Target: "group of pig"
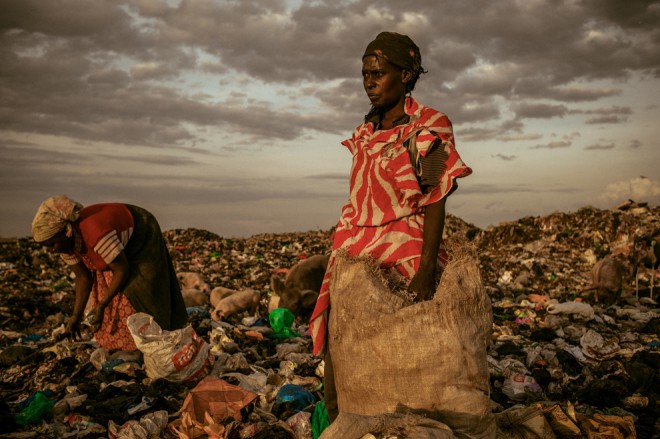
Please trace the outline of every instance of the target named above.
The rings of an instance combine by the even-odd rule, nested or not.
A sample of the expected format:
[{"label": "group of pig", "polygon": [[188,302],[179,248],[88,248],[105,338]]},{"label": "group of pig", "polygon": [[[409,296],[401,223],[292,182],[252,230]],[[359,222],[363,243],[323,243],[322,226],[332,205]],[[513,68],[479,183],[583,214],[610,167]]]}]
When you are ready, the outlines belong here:
[{"label": "group of pig", "polygon": [[[315,305],[328,264],[329,255],[314,255],[299,262],[289,269],[279,270],[287,273],[283,280],[279,273],[272,273],[270,283],[273,294],[268,301],[268,311],[278,308],[286,308],[296,316],[309,317]],[[211,289],[199,272],[182,272],[177,274],[186,307],[209,306],[213,308],[211,315],[213,320],[218,321],[246,311],[254,315],[263,298],[263,293],[250,288],[239,291],[220,286]],[[622,287],[623,266],[613,258],[606,257],[595,265],[592,271],[592,285],[586,290],[596,290],[595,300],[609,304],[616,302]]]},{"label": "group of pig", "polygon": [[[309,317],[315,305],[328,264],[329,255],[314,255],[299,262],[289,269],[281,270],[287,273],[284,279],[277,273],[272,274],[270,283],[273,294],[268,301],[268,311],[278,308],[286,308],[296,316]],[[211,313],[212,319],[218,321],[246,311],[254,315],[263,297],[263,293],[249,288],[239,291],[220,286],[211,289],[200,274],[196,272],[180,272],[178,276],[185,305],[189,307],[210,305],[213,309]],[[609,305],[618,301],[625,269],[620,262],[613,258],[607,257],[598,262],[592,269],[592,283],[586,290],[595,290],[595,300]],[[658,244],[653,240],[653,268],[657,269],[658,255]],[[650,289],[653,295],[653,282]]]},{"label": "group of pig", "polygon": [[[270,284],[273,294],[268,300],[268,313],[277,308],[286,308],[297,317],[309,318],[316,302],[327,267],[329,259],[329,255],[314,255],[300,261],[290,268],[281,270],[287,274],[283,277],[278,273],[272,273]],[[251,315],[255,314],[259,305],[266,294],[249,288],[241,290],[235,290],[221,286],[211,289],[200,273],[194,272],[181,272],[177,274],[186,307],[209,306],[214,309],[211,312],[211,318],[216,321],[223,320],[246,311]]]}]

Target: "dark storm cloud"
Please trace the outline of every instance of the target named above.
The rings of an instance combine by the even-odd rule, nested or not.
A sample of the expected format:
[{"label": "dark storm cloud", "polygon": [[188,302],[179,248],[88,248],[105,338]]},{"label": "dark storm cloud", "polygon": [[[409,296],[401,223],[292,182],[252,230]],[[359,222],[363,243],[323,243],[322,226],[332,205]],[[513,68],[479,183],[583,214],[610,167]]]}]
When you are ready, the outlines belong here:
[{"label": "dark storm cloud", "polygon": [[627,118],[625,117],[614,115],[605,115],[603,116],[599,116],[590,118],[585,121],[586,124],[614,124],[621,123],[627,121]]},{"label": "dark storm cloud", "polygon": [[[410,34],[422,49],[424,67],[430,72],[421,79],[419,89],[461,123],[500,123],[504,107],[493,99],[498,96],[514,103],[512,110],[521,118],[553,118],[581,108],[565,106],[591,102],[620,93],[618,87],[592,87],[578,83],[595,79],[627,79],[633,71],[659,76],[658,48],[660,12],[655,1],[634,1],[624,7],[619,0],[600,1],[518,2],[507,1],[445,2],[441,8],[432,0],[416,1],[414,10],[399,1],[319,1],[292,7],[286,1],[183,1],[172,4],[151,0],[133,0],[115,3],[98,0],[61,0],[56,2],[1,0],[0,79],[0,129],[61,135],[79,139],[146,145],[187,145],[205,141],[193,127],[210,127],[248,135],[250,141],[269,138],[291,140],[304,136],[305,130],[336,133],[355,125],[355,115],[366,112],[359,79],[360,57],[365,44],[384,28]],[[219,101],[186,94],[178,85],[186,73],[237,73],[269,83],[296,87],[301,95],[312,96],[322,103],[313,113],[295,109],[284,111],[272,103]],[[612,123],[626,120],[622,115],[593,115],[587,123]],[[535,99],[551,100],[540,105]]]},{"label": "dark storm cloud", "polygon": [[569,87],[548,89],[546,96],[552,99],[563,102],[584,102],[595,101],[604,98],[614,96],[621,94],[621,89],[609,87],[601,88]]},{"label": "dark storm cloud", "polygon": [[[264,183],[247,177],[254,169],[241,169],[250,158],[267,161],[289,144],[308,152],[331,137],[348,136],[370,107],[360,82],[361,56],[366,44],[384,29],[410,35],[421,49],[425,70],[412,96],[448,115],[454,124],[457,145],[465,157],[484,155],[490,163],[510,162],[519,157],[504,148],[483,152],[493,141],[531,149],[570,148],[576,140],[569,132],[583,132],[580,151],[585,155],[584,145],[604,147],[615,141],[614,155],[644,145],[643,154],[655,154],[648,132],[637,125],[651,108],[640,108],[633,101],[643,87],[660,76],[660,6],[656,0],[558,0],[553,2],[476,0],[468,2],[373,0],[264,1],[260,0],[0,0],[0,138],[0,199],[21,206],[26,225],[42,197],[72,189],[87,201],[114,200],[171,206],[172,215],[188,209],[176,203],[213,203],[226,197],[230,202],[319,198],[319,194],[344,200],[345,179],[336,163],[296,173],[305,181]],[[467,181],[460,192],[493,199],[504,193],[534,192],[526,185],[472,187]],[[609,135],[617,128],[636,131],[627,143]],[[618,108],[611,104],[621,94],[627,101]],[[283,212],[297,209],[281,202]],[[227,167],[240,178],[228,178]]]},{"label": "dark storm cloud", "polygon": [[485,127],[473,125],[465,128],[465,125],[460,125],[455,131],[457,139],[474,142],[487,141],[495,140],[505,142],[522,141],[537,140],[543,137],[540,133],[523,133],[524,125],[520,120],[506,120],[498,126]]},{"label": "dark storm cloud", "polygon": [[615,145],[612,141],[608,143],[598,143],[586,146],[584,149],[587,150],[609,150],[614,149]]},{"label": "dark storm cloud", "polygon": [[49,2],[42,2],[38,0],[3,0],[0,4],[3,11],[0,21],[0,31],[17,29],[32,33],[40,32],[46,35],[61,37],[85,37],[97,33],[104,34],[113,29],[119,31],[127,31],[130,23],[129,16],[121,9],[111,3],[99,0],[74,1],[64,0]]},{"label": "dark storm cloud", "polygon": [[533,104],[520,104],[514,107],[517,118],[521,119],[528,118],[544,119],[558,117],[564,117],[568,112],[568,108],[563,105]]},{"label": "dark storm cloud", "polygon": [[482,121],[487,121],[495,119],[499,117],[501,111],[499,107],[492,99],[488,98],[480,101],[474,101],[465,103],[456,108],[457,107],[449,106],[449,112],[450,110],[452,119],[459,121],[462,123],[474,123]]},{"label": "dark storm cloud", "polygon": [[540,144],[530,147],[530,149],[558,149],[567,148],[571,146],[572,142],[565,140],[561,140],[563,141],[553,141],[546,144]]},{"label": "dark storm cloud", "polygon": [[522,134],[518,135],[514,134],[499,136],[496,139],[504,142],[521,141],[525,141],[536,140],[541,139],[543,136],[539,134],[529,133],[531,134]]},{"label": "dark storm cloud", "polygon": [[629,115],[633,114],[632,108],[624,107],[614,106],[614,107],[582,111],[575,111],[574,114],[584,114],[592,116],[587,118],[585,122],[587,124],[610,124],[626,122]]},{"label": "dark storm cloud", "polygon": [[468,141],[475,142],[489,140],[497,138],[502,132],[498,128],[494,127],[490,128],[476,127],[471,127],[467,128],[458,128],[455,133],[456,139],[462,141]]}]

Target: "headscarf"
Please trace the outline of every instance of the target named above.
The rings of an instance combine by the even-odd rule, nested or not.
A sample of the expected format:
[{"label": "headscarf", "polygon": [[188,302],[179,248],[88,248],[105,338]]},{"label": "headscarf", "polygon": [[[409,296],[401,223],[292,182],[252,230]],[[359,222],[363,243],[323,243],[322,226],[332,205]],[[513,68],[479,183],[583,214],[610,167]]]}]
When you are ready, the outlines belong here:
[{"label": "headscarf", "polygon": [[372,55],[383,58],[395,65],[411,72],[414,76],[418,76],[422,72],[421,61],[421,53],[417,45],[406,35],[399,34],[394,32],[381,32],[373,41],[369,43],[362,58]]},{"label": "headscarf", "polygon": [[33,237],[36,242],[42,242],[51,238],[61,231],[66,231],[66,236],[71,237],[73,232],[72,223],[78,219],[78,213],[84,207],[80,204],[64,195],[57,195],[49,198],[42,202],[32,222],[32,233]]}]

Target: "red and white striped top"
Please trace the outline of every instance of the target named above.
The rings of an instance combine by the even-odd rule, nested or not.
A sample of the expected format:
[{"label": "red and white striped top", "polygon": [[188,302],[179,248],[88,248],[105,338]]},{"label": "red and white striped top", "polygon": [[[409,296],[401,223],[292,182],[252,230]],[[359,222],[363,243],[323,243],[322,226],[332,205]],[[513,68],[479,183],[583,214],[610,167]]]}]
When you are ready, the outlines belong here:
[{"label": "red and white striped top", "polygon": [[[379,261],[381,268],[397,268],[409,277],[415,274],[401,268],[402,263],[417,269],[423,243],[424,207],[437,202],[448,195],[455,187],[455,179],[470,175],[472,170],[463,163],[455,148],[451,122],[445,114],[420,104],[409,96],[405,103],[405,111],[410,117],[409,122],[386,130],[374,130],[374,123],[366,122],[357,127],[351,139],[341,142],[353,155],[350,183],[350,198],[343,208],[333,241],[333,251],[319,296],[310,323],[310,329],[314,343],[314,353],[318,354],[325,346],[327,327],[327,312],[330,305],[331,286],[330,281],[335,252],[339,249],[345,249],[351,256],[368,255]],[[414,140],[418,154],[423,157],[429,153],[432,147],[443,148],[445,157],[444,170],[439,176],[435,185],[425,193],[420,187],[416,168],[411,163],[409,152],[404,143]]]},{"label": "red and white striped top", "polygon": [[125,205],[117,203],[107,203],[88,206],[80,211],[79,218],[74,224],[75,245],[73,253],[60,255],[69,266],[83,261],[90,270],[105,270],[112,261],[124,250],[132,235],[134,226],[133,217]]}]

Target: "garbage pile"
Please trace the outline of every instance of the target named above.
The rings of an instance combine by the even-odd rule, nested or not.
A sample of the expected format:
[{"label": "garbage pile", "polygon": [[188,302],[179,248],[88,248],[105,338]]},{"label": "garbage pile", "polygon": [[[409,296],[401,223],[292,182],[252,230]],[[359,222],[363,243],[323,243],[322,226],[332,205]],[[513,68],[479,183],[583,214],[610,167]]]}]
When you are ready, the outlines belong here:
[{"label": "garbage pile", "polygon": [[[256,235],[247,239],[225,238],[204,230],[190,229],[164,232],[177,272],[197,274],[196,290],[206,297],[217,287],[238,291],[255,290],[260,298],[255,312],[240,312],[222,319],[212,318],[210,302],[188,307],[190,331],[169,342],[170,354],[108,352],[98,348],[92,339],[56,341],[52,336],[73,309],[73,278],[58,256],[49,254],[29,238],[0,240],[0,417],[0,437],[37,438],[317,438],[327,423],[322,400],[323,362],[312,354],[307,322],[274,305],[270,277],[311,256],[330,252],[332,231]],[[660,240],[660,208],[630,201],[608,211],[587,207],[574,212],[524,218],[482,230],[451,215],[446,219],[446,235],[467,240],[477,246],[483,283],[491,299],[494,323],[488,354],[492,407],[501,437],[614,438],[658,438],[660,404],[660,323],[658,305],[660,290],[654,247]],[[612,292],[614,300],[604,300],[606,277],[621,276],[621,290]],[[617,263],[621,270],[612,272],[593,270],[606,257]],[[137,329],[148,327],[147,315],[135,315]],[[181,369],[170,367],[175,356]],[[143,333],[145,342],[154,339]]]}]

